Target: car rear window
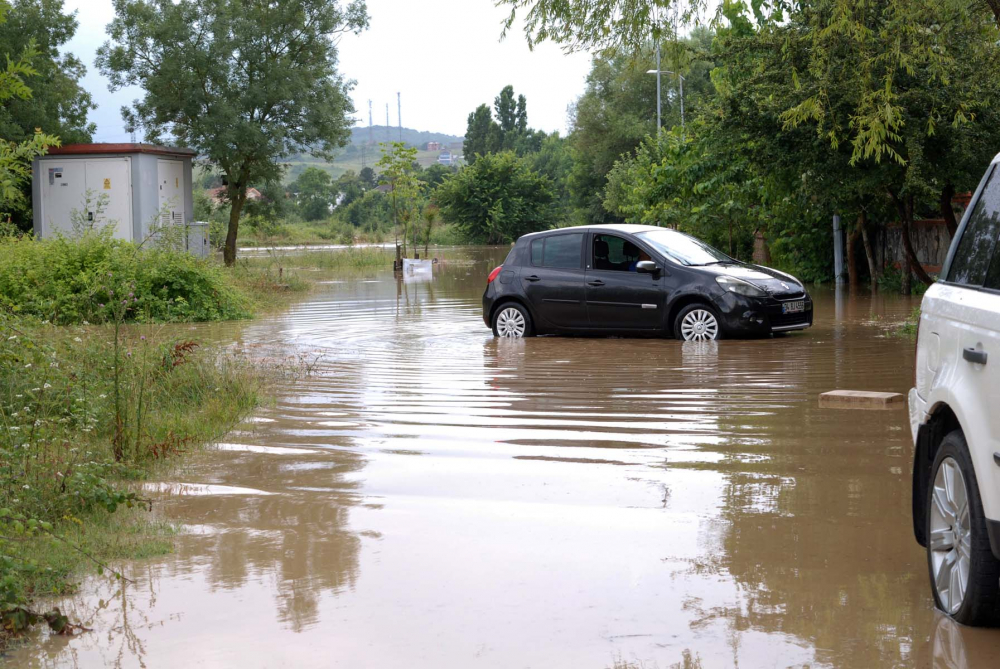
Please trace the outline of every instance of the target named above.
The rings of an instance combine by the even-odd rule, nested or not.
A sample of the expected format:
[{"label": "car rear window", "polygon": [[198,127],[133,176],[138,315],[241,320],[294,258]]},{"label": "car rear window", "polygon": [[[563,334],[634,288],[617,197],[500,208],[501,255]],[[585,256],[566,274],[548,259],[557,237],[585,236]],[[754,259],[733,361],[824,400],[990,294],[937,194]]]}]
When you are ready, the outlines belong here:
[{"label": "car rear window", "polygon": [[532,265],[555,268],[575,269],[580,267],[583,233],[570,233],[572,234],[557,235],[533,240],[531,244],[531,253]]},{"label": "car rear window", "polygon": [[[1000,232],[1000,170],[994,169],[981,194],[969,218],[964,232],[954,255],[948,277],[949,282],[972,286],[982,286],[988,282],[987,273],[994,283],[1000,282],[1000,267],[991,267],[991,259],[993,265],[997,265],[994,255],[994,248]],[[995,285],[989,287],[1000,288]]]}]

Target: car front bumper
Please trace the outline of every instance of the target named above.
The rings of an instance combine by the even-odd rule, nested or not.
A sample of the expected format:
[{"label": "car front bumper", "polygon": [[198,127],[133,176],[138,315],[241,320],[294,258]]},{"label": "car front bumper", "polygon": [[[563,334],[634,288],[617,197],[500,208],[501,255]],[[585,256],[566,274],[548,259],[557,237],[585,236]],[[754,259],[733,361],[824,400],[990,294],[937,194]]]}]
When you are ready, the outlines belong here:
[{"label": "car front bumper", "polygon": [[[803,297],[787,300],[780,300],[773,298],[751,298],[727,291],[714,298],[720,314],[724,331],[731,334],[750,335],[764,335],[806,329],[813,324],[813,301],[807,293]],[[804,311],[792,314],[783,314],[783,304],[794,301],[804,300]]]}]

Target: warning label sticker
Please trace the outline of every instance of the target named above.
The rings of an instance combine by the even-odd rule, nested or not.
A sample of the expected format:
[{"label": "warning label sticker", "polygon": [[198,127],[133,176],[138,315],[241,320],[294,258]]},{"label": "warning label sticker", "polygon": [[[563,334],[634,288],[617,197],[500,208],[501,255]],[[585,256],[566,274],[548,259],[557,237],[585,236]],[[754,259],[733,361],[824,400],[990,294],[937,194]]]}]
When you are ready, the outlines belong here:
[{"label": "warning label sticker", "polygon": [[111,179],[106,177],[103,181],[103,187],[106,191],[111,189]]}]

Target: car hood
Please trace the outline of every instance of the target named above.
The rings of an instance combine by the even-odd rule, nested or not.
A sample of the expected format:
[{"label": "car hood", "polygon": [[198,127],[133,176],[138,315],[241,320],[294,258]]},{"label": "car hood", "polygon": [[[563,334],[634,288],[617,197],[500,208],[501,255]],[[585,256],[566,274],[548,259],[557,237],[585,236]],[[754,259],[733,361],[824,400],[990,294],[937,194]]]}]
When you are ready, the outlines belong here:
[{"label": "car hood", "polygon": [[763,266],[733,263],[701,266],[697,268],[717,275],[734,277],[751,283],[765,290],[775,297],[793,296],[804,293],[804,288],[802,284],[791,276]]}]

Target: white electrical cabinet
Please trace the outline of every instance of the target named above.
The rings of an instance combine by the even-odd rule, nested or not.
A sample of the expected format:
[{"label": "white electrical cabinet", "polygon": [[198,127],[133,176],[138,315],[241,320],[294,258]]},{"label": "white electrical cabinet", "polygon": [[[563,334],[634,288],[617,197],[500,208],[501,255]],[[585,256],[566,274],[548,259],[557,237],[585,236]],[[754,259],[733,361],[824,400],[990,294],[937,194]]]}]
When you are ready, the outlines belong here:
[{"label": "white electrical cabinet", "polygon": [[[89,229],[110,229],[114,237],[139,243],[155,243],[159,230],[166,226],[182,227],[181,234],[168,236],[172,239],[200,238],[201,226],[192,238],[192,160],[196,153],[189,149],[142,144],[78,144],[58,147],[33,162],[33,203],[35,236],[42,238],[56,235],[75,236]],[[207,245],[198,244],[188,250],[201,254],[207,252]]]},{"label": "white electrical cabinet", "polygon": [[102,158],[90,160],[68,160],[57,157],[47,157],[39,159],[42,176],[40,211],[36,212],[36,217],[40,218],[42,237],[58,233],[68,235],[82,228],[101,228],[112,226],[114,237],[127,240],[132,240],[131,158]]}]

